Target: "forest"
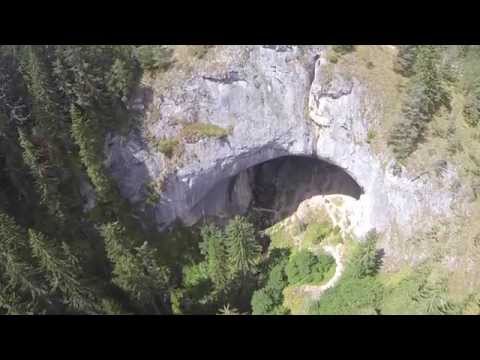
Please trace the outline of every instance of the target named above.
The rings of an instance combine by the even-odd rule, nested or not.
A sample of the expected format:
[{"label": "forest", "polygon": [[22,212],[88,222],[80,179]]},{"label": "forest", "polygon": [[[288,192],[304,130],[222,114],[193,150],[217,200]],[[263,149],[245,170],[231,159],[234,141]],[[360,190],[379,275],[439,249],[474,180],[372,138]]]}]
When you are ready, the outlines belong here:
[{"label": "forest", "polygon": [[[262,243],[263,231],[251,216],[231,218],[225,226],[205,222],[189,228],[179,224],[160,234],[150,219],[139,220],[137,210],[124,198],[105,167],[103,156],[105,137],[112,130],[121,131],[135,125],[141,115],[129,107],[129,100],[145,72],[163,74],[172,64],[171,49],[167,46],[101,45],[1,45],[0,53],[0,314],[91,314],[95,315],[162,314],[283,315],[291,312],[284,304],[284,289],[291,285],[325,282],[335,271],[335,261],[329,254],[283,248],[271,248]],[[446,88],[462,74],[462,90],[466,94],[463,114],[467,127],[476,128],[480,122],[480,46],[430,46],[404,45],[399,48],[394,70],[407,80],[401,118],[396,121],[389,134],[388,145],[398,162],[406,162],[425,137],[428,125],[441,108],[450,106],[451,97]],[[372,233],[365,242],[354,246],[341,282],[309,307],[312,314],[353,313],[367,309],[373,314],[380,313],[387,293],[375,276],[381,267],[375,245],[377,234]],[[317,224],[311,235],[319,242],[337,231],[325,224]],[[352,44],[333,47],[332,62],[356,49]],[[451,304],[437,297],[431,311],[451,312]],[[195,47],[192,57],[202,57],[211,47]],[[94,192],[94,207],[85,208],[86,194]],[[164,143],[162,149],[168,154],[175,143]]]}]

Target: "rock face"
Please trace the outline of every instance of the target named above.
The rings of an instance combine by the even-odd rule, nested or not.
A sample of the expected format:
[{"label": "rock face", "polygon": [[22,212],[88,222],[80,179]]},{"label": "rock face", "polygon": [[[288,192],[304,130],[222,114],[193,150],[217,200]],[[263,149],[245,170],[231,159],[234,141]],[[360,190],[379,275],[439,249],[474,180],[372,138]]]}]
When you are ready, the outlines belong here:
[{"label": "rock face", "polygon": [[[106,143],[107,164],[118,183],[123,195],[140,206],[145,202],[147,184],[162,179],[161,197],[152,211],[160,230],[179,218],[188,226],[206,214],[222,214],[226,216],[246,210],[252,197],[251,184],[246,170],[261,163],[287,155],[312,156],[343,168],[364,191],[359,199],[350,198],[342,203],[342,210],[350,216],[344,230],[362,238],[370,229],[385,233],[383,246],[386,256],[405,257],[398,241],[392,241],[394,235],[405,240],[425,223],[451,214],[453,195],[449,189],[456,179],[455,171],[446,166],[441,182],[425,177],[414,179],[386,155],[375,154],[367,142],[367,134],[371,124],[379,119],[372,96],[358,79],[348,77],[327,66],[324,46],[305,47],[217,46],[188,73],[173,69],[162,79],[150,83],[151,100],[142,125],[126,137],[111,136]],[[210,123],[233,131],[226,139],[205,138],[195,143],[182,145],[183,150],[179,156],[169,159],[149,145],[160,139],[180,136],[182,126],[193,122]],[[421,261],[423,254],[420,250],[405,260],[412,262]],[[140,104],[147,91],[136,100]]]}]

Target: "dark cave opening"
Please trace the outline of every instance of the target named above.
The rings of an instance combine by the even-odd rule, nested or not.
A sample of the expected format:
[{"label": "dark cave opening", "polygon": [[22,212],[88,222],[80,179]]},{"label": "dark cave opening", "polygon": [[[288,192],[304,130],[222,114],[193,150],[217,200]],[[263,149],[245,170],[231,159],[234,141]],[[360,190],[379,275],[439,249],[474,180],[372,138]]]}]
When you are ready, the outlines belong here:
[{"label": "dark cave opening", "polygon": [[[217,183],[199,204],[202,208],[203,220],[209,219],[223,225],[230,218],[236,215],[248,215],[256,224],[257,228],[263,229],[293,214],[301,202],[314,196],[339,194],[349,196],[358,200],[363,193],[363,189],[345,170],[340,167],[315,157],[288,155],[266,161],[253,166]],[[217,210],[221,208],[221,214]]]}]

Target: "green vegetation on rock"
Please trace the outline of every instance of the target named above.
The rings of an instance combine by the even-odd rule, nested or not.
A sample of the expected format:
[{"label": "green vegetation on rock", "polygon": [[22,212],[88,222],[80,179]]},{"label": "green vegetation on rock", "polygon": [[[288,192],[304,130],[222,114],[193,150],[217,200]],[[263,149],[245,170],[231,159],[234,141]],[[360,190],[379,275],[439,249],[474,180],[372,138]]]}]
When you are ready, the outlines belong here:
[{"label": "green vegetation on rock", "polygon": [[195,122],[184,125],[181,134],[182,139],[187,143],[194,143],[204,138],[209,138],[222,139],[227,137],[231,133],[232,129],[225,129],[213,124],[207,123]]}]

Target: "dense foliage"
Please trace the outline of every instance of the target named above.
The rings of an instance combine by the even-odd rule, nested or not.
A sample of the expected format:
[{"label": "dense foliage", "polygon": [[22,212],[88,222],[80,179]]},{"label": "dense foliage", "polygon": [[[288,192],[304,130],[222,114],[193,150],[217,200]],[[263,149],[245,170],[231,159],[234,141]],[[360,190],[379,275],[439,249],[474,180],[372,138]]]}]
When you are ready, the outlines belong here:
[{"label": "dense foliage", "polygon": [[314,314],[359,314],[364,313],[373,314],[378,313],[383,295],[383,285],[377,280],[375,276],[379,268],[379,255],[376,247],[377,235],[372,232],[367,236],[366,240],[355,248],[352,254],[340,281],[336,286],[327,290],[322,296],[320,300],[311,306],[310,312]]}]

